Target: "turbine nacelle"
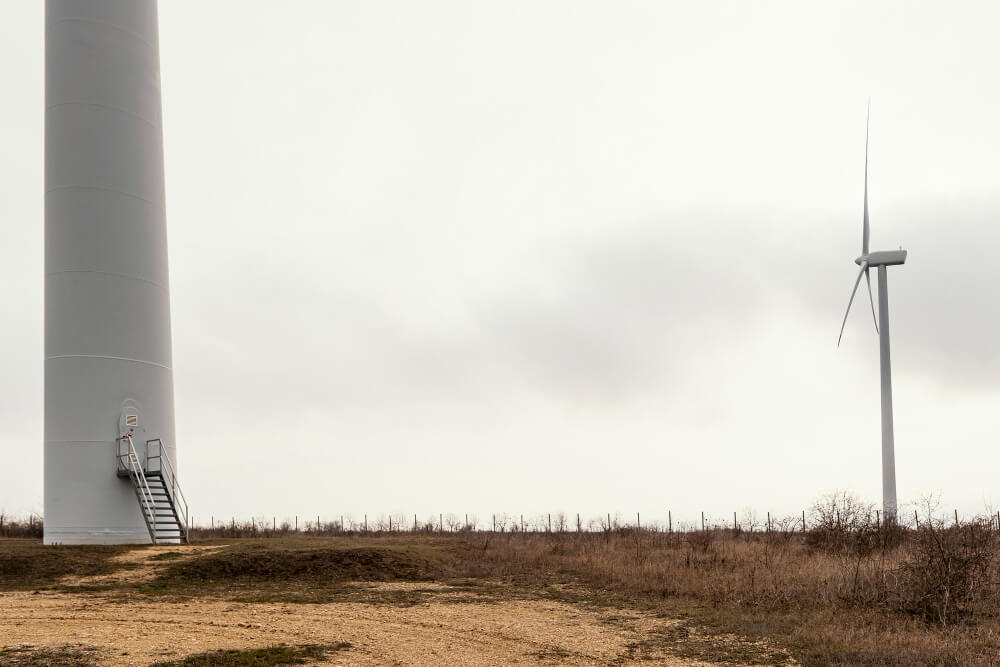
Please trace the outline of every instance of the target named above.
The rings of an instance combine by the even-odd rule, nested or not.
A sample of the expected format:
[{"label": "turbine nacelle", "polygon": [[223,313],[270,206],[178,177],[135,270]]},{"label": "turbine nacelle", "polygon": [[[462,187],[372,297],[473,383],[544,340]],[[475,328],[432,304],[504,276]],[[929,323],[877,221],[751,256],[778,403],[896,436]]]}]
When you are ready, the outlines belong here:
[{"label": "turbine nacelle", "polygon": [[894,251],[878,251],[859,256],[854,262],[860,266],[867,264],[868,267],[899,265],[904,264],[907,256],[907,251],[902,249]]}]

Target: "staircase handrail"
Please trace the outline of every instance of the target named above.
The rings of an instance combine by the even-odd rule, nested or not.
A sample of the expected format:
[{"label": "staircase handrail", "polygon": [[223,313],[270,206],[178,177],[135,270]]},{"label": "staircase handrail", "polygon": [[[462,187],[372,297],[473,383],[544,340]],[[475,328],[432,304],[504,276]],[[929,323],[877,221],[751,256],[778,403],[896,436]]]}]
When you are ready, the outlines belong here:
[{"label": "staircase handrail", "polygon": [[[161,477],[164,474],[163,463],[166,462],[166,472],[169,473],[169,484],[171,492],[171,498],[178,510],[178,518],[182,520],[182,525],[186,540],[189,536],[188,523],[188,505],[182,489],[177,481],[177,477],[169,458],[162,455],[162,441],[158,438],[146,441],[147,453],[147,460],[150,458],[148,454],[149,447],[151,443],[157,443],[158,450],[158,454],[155,458],[159,459]],[[176,502],[179,498],[180,503]]]},{"label": "staircase handrail", "polygon": [[118,457],[120,463],[126,463],[125,468],[138,483],[141,499],[145,506],[146,514],[144,518],[151,529],[153,544],[157,544],[155,503],[137,454],[131,435],[126,435],[117,439],[121,442],[128,441],[128,451],[122,455],[120,445]]}]

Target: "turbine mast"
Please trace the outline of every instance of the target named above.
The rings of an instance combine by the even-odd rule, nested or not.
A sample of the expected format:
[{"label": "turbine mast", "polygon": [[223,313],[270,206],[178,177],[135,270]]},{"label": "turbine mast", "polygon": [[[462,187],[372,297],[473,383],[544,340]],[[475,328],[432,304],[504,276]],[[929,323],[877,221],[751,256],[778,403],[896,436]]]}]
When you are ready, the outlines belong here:
[{"label": "turbine mast", "polygon": [[150,529],[131,483],[116,473],[124,434],[135,434],[136,466],[145,465],[147,441],[156,438],[163,444],[160,460],[176,470],[157,10],[157,0],[45,0],[45,315],[44,476],[45,544],[93,544],[150,543]]},{"label": "turbine mast", "polygon": [[887,523],[895,522],[897,515],[897,504],[894,447],[894,432],[892,398],[891,370],[886,265],[878,265],[879,321],[881,392],[883,503],[884,515]]},{"label": "turbine mast", "polygon": [[868,123],[866,119],[864,199],[862,239],[862,255],[854,260],[860,267],[851,295],[838,338],[839,347],[847,318],[862,277],[866,278],[873,318],[875,320],[875,308],[872,299],[869,270],[877,267],[879,300],[876,327],[880,343],[882,466],[883,507],[886,523],[896,522],[898,509],[896,487],[891,376],[891,364],[888,311],[887,280],[887,266],[905,264],[907,251],[901,249],[890,251],[870,251],[870,233],[868,191],[868,150],[869,140]]}]

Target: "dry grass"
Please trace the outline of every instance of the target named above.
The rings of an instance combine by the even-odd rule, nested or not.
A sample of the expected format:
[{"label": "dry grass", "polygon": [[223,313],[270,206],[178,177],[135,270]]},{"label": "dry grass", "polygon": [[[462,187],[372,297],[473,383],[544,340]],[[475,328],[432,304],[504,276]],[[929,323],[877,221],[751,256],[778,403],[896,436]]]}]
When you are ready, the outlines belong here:
[{"label": "dry grass", "polygon": [[432,568],[427,560],[403,551],[371,548],[357,548],[335,549],[314,547],[307,549],[262,549],[226,550],[170,565],[159,579],[162,584],[200,583],[227,580],[276,582],[297,581],[341,582],[346,581],[429,581],[433,579]]},{"label": "dry grass", "polygon": [[56,547],[42,545],[40,540],[22,539],[3,539],[0,551],[0,590],[28,590],[51,585],[68,575],[90,576],[111,573],[119,569],[128,568],[128,564],[114,562],[114,557],[127,552],[129,547],[109,546]]},{"label": "dry grass", "polygon": [[[368,594],[351,581],[440,581],[484,599],[555,599],[607,610],[610,619],[621,610],[635,609],[682,621],[632,647],[637,659],[658,650],[677,656],[732,663],[782,663],[784,647],[802,664],[902,665],[925,664],[955,665],[996,664],[1000,649],[1000,573],[997,560],[998,536],[984,524],[973,523],[951,528],[925,523],[920,530],[884,529],[838,515],[835,524],[821,524],[809,534],[778,531],[755,533],[721,530],[682,534],[623,529],[592,533],[458,533],[451,535],[400,534],[360,537],[301,537],[213,541],[219,549],[182,558],[161,554],[159,574],[151,582],[116,586],[115,593],[128,596],[216,596],[245,601],[315,602],[359,599]],[[113,568],[119,548],[44,548],[36,542],[0,541],[0,587],[28,589],[54,583],[61,574],[101,573]],[[370,604],[412,605],[429,593],[416,589],[364,598]]]},{"label": "dry grass", "polygon": [[[995,664],[1000,651],[1000,577],[986,551],[997,551],[996,534],[973,530],[974,542],[970,547],[968,527],[889,536],[881,546],[858,548],[853,536],[839,549],[817,550],[801,535],[786,533],[740,535],[730,531],[684,535],[625,530],[607,534],[485,535],[464,538],[474,558],[466,562],[466,576],[505,580],[528,589],[558,591],[557,584],[578,583],[591,592],[590,601],[597,604],[628,604],[674,616],[686,616],[698,626],[754,639],[770,639],[790,648],[794,657],[807,664],[911,665],[916,664]],[[951,600],[952,613],[947,624],[935,612],[941,599]],[[579,590],[571,589],[568,595],[579,596]]]},{"label": "dry grass", "polygon": [[54,647],[24,647],[8,649],[0,649],[0,666],[7,667],[96,667],[100,664],[99,659],[99,651],[93,647],[79,644]]},{"label": "dry grass", "polygon": [[[169,566],[147,591],[191,594],[184,582],[196,579],[198,589],[243,600],[305,602],[357,599],[359,589],[342,586],[345,580],[440,580],[493,598],[544,597],[601,607],[642,609],[686,621],[658,641],[677,655],[729,662],[779,662],[782,656],[751,648],[758,639],[778,643],[804,664],[990,664],[1000,652],[1000,578],[990,555],[997,550],[996,534],[974,525],[961,528],[882,531],[848,527],[804,535],[790,532],[746,533],[724,530],[682,534],[626,529],[596,533],[465,533],[454,536],[399,535],[361,538],[310,538],[237,541],[225,550]],[[746,639],[737,649],[710,649],[704,637],[731,634]],[[371,602],[415,605],[423,596],[416,591]],[[943,598],[951,608],[944,618],[935,611]]]},{"label": "dry grass", "polygon": [[293,665],[326,660],[330,653],[349,649],[351,645],[345,642],[331,645],[316,645],[290,646],[282,644],[264,648],[239,650],[234,649],[213,651],[192,655],[179,660],[155,663],[150,667],[268,667],[280,665]]}]

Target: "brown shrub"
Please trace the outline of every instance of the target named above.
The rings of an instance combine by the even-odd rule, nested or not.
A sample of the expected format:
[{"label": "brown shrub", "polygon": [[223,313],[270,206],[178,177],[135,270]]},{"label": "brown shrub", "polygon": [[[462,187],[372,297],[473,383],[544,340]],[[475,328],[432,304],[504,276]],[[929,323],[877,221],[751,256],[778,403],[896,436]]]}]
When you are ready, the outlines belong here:
[{"label": "brown shrub", "polygon": [[996,603],[998,588],[991,567],[995,550],[994,540],[987,526],[972,523],[945,528],[940,521],[928,520],[918,529],[908,556],[898,568],[899,582],[895,603],[898,608],[917,614],[929,621],[947,625],[968,614],[975,604],[990,601]]},{"label": "brown shrub", "polygon": [[707,530],[703,530],[685,534],[685,540],[690,547],[703,553],[707,553],[709,549],[715,540],[715,531]]},{"label": "brown shrub", "polygon": [[18,518],[11,516],[0,510],[0,537],[7,538],[30,538],[41,539],[43,535],[43,522],[42,517],[32,514],[25,518]]}]

